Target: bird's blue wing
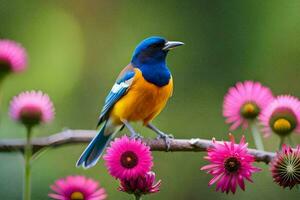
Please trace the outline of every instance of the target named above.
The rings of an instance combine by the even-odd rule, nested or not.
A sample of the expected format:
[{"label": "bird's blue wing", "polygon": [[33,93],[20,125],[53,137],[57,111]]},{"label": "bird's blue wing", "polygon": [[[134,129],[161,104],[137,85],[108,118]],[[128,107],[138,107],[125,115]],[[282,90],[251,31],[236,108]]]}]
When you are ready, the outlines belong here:
[{"label": "bird's blue wing", "polygon": [[105,101],[104,105],[102,109],[99,117],[98,126],[104,121],[106,120],[108,115],[109,111],[118,100],[126,93],[130,86],[133,80],[135,74],[134,70],[131,69],[133,68],[125,68],[125,70],[123,70],[109,93],[106,98]]}]

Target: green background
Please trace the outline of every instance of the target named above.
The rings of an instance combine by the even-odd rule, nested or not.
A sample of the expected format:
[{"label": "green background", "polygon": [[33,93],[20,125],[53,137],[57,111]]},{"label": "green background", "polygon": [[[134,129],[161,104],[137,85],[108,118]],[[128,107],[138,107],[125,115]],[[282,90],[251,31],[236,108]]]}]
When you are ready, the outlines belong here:
[{"label": "green background", "polygon": [[[9,76],[2,87],[3,100],[1,105],[0,138],[21,138],[25,136],[25,129],[8,118],[7,111],[10,99],[23,90],[40,89],[50,95],[56,107],[56,117],[52,124],[40,127],[34,131],[34,136],[47,136],[66,128],[77,129],[94,129],[104,99],[120,70],[129,63],[132,52],[138,42],[151,35],[160,35],[172,40],[184,41],[186,45],[171,52],[167,59],[174,78],[175,86],[174,94],[166,108],[154,122],[161,129],[174,135],[178,138],[189,138],[193,137],[227,139],[228,128],[222,116],[222,101],[227,89],[238,81],[257,80],[270,87],[277,94],[287,94],[300,95],[300,0],[282,1],[256,1],[252,0],[244,1],[235,0],[229,1],[214,0],[188,1],[149,1],[133,0],[129,1],[71,0],[0,0],[0,37],[20,41],[29,52],[29,66],[25,73]],[[154,170],[162,181],[161,193],[147,196],[143,199],[176,199],[180,200],[193,199],[274,199],[299,199],[299,190],[283,190],[273,182],[267,165],[260,163],[254,163],[264,171],[254,175],[254,184],[247,183],[245,193],[240,190],[233,196],[214,191],[215,187],[206,186],[211,177],[198,169],[206,163],[202,158],[206,153],[172,153],[154,152],[155,164]],[[48,199],[49,187],[56,179],[69,175],[82,174],[98,180],[107,191],[110,199],[132,199],[129,195],[117,191],[118,182],[109,176],[102,162],[90,170],[77,169],[74,164],[86,145],[71,145],[61,148],[49,150],[33,163],[33,200]],[[0,199],[7,200],[22,199],[22,156],[17,153],[0,153]],[[267,150],[275,151],[279,141],[275,135],[263,141]],[[136,129],[147,137],[154,137],[154,134],[137,124]],[[245,134],[250,146],[254,147],[251,135],[246,130]],[[242,134],[242,129],[234,132],[239,139]],[[299,136],[294,136],[295,143],[300,141]]]}]

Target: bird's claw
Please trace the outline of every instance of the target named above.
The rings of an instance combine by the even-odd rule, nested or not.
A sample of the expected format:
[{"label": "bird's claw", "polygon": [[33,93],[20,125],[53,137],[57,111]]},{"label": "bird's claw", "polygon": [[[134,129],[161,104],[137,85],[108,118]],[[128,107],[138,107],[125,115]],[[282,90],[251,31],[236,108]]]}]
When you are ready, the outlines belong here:
[{"label": "bird's claw", "polygon": [[135,134],[131,134],[130,137],[130,139],[143,139],[143,136],[139,135],[141,134],[136,133]]},{"label": "bird's claw", "polygon": [[167,147],[167,151],[169,151],[171,146],[171,142],[174,138],[175,137],[171,134],[159,134],[157,137],[158,141],[159,139],[163,139],[164,140]]}]

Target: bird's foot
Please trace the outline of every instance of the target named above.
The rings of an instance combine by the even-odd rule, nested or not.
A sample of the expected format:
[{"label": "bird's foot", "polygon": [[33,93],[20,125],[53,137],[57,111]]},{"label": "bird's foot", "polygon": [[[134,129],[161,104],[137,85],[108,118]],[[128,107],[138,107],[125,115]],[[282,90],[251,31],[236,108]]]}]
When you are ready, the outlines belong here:
[{"label": "bird's foot", "polygon": [[174,138],[175,137],[171,134],[166,134],[162,132],[159,134],[158,135],[156,139],[162,139],[164,140],[167,147],[167,151],[169,151],[171,146],[171,142]]},{"label": "bird's foot", "polygon": [[130,139],[143,139],[143,135],[142,137],[139,133],[135,133],[130,135]]}]

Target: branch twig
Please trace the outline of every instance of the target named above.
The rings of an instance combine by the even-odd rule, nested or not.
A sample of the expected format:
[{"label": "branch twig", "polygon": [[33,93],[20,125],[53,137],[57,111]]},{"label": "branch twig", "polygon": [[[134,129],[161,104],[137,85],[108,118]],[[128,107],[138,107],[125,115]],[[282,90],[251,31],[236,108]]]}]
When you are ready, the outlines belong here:
[{"label": "branch twig", "polygon": [[[66,130],[59,133],[46,137],[34,138],[32,141],[33,149],[33,153],[34,153],[46,147],[51,147],[53,148],[62,146],[68,144],[73,144],[86,143],[90,142],[95,135],[97,131],[89,130]],[[178,151],[182,151],[197,152],[206,151],[208,147],[212,145],[212,143],[210,140],[200,139],[175,139],[171,141],[171,145],[169,151],[173,152]],[[0,140],[0,152],[24,151],[25,140],[21,139],[8,139],[4,140]],[[272,152],[261,151],[254,149],[249,149],[249,152],[254,155],[257,162],[264,162],[268,164],[276,154]],[[152,151],[166,151],[166,146],[164,140],[148,139],[143,140],[150,146]]]}]

